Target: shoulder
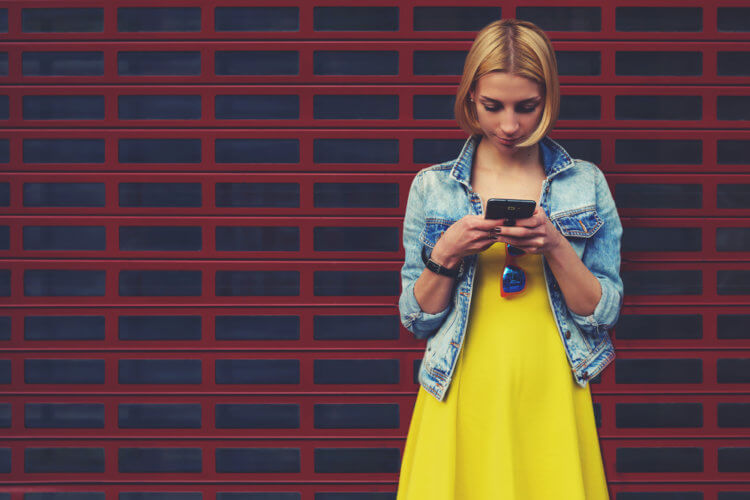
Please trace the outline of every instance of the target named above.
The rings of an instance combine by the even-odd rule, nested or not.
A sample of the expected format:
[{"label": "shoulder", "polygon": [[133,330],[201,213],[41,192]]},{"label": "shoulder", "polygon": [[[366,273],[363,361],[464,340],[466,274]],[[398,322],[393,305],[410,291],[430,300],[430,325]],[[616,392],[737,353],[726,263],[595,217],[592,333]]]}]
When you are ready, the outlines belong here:
[{"label": "shoulder", "polygon": [[442,163],[432,165],[424,168],[417,172],[413,181],[413,186],[421,190],[434,188],[438,185],[446,183],[448,180],[449,175],[457,159],[453,159]]},{"label": "shoulder", "polygon": [[432,165],[428,167],[422,169],[417,173],[417,177],[424,176],[444,176],[448,174],[452,169],[457,159],[453,159],[442,163]]},{"label": "shoulder", "polygon": [[557,194],[553,200],[553,211],[563,211],[584,206],[599,207],[609,194],[608,185],[603,173],[596,164],[585,160],[571,158],[572,163],[554,178],[553,192]]},{"label": "shoulder", "polygon": [[603,179],[604,177],[603,173],[599,167],[596,164],[586,160],[580,159],[572,158],[573,164],[572,170],[578,175],[589,177],[596,179]]},{"label": "shoulder", "polygon": [[585,160],[575,159],[576,168],[578,169],[582,176],[589,180],[599,195],[605,192],[609,195],[609,188],[608,183],[602,170],[595,164]]},{"label": "shoulder", "polygon": [[562,172],[561,178],[562,182],[567,187],[580,190],[589,189],[593,191],[598,191],[603,186],[607,186],[607,182],[603,173],[597,165],[587,160],[571,158],[573,165]]}]

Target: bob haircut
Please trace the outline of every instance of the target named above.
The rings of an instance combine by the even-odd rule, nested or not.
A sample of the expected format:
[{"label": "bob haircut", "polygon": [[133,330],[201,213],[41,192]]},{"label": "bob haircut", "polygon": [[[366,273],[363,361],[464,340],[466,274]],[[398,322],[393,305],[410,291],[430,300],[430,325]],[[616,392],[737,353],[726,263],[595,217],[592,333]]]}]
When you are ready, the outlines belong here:
[{"label": "bob haircut", "polygon": [[560,103],[559,80],[554,50],[546,34],[537,26],[531,22],[514,19],[502,19],[489,24],[479,32],[466,58],[462,77],[457,91],[454,109],[456,119],[460,127],[471,135],[482,134],[482,130],[478,122],[474,103],[470,102],[470,92],[474,91],[478,80],[485,75],[492,72],[504,72],[527,78],[539,84],[544,100],[543,112],[537,127],[518,147],[526,147],[536,144],[552,129],[558,117]]}]

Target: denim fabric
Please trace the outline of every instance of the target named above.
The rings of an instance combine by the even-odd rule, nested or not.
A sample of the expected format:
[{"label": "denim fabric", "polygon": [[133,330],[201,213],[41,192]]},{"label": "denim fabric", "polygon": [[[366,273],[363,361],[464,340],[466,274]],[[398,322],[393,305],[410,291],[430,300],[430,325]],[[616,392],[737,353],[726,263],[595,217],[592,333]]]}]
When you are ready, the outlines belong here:
[{"label": "denim fabric", "polygon": [[[556,142],[546,136],[539,144],[546,174],[538,202],[554,225],[567,239],[583,262],[600,282],[602,291],[601,298],[592,315],[582,316],[569,310],[553,274],[543,257],[544,274],[551,307],[575,381],[583,387],[615,358],[615,352],[608,332],[617,321],[622,303],[623,287],[619,273],[622,226],[611,194],[602,172],[592,163],[573,158]],[[472,136],[465,143],[457,159],[423,169],[416,176],[411,185],[404,222],[403,236],[406,259],[401,271],[402,287],[399,304],[401,323],[418,338],[428,338],[418,378],[421,385],[439,400],[443,399],[449,386],[466,331],[478,255],[464,257],[464,267],[456,282],[452,299],[443,311],[433,314],[422,311],[413,293],[414,283],[425,268],[420,253],[425,245],[428,255],[443,232],[455,222],[467,214],[482,215],[482,199],[471,189],[470,180],[473,157],[481,136]]]}]

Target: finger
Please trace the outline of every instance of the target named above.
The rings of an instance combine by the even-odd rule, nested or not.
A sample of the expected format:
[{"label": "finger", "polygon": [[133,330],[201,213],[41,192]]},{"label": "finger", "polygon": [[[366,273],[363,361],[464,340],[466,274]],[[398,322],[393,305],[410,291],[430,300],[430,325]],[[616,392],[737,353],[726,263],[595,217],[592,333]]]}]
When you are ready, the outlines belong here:
[{"label": "finger", "polygon": [[487,241],[495,241],[499,235],[499,233],[493,230],[475,230],[470,233],[469,238],[471,243],[477,243],[482,244]]},{"label": "finger", "polygon": [[496,227],[497,228],[491,228],[487,233],[487,239],[494,241],[497,241],[500,236],[501,236],[501,232],[500,228]]},{"label": "finger", "polygon": [[522,219],[518,219],[517,224],[519,226],[532,228],[537,227],[543,223],[543,219],[541,215],[536,211],[532,216]]},{"label": "finger", "polygon": [[525,249],[531,246],[529,240],[507,236],[508,235],[504,235],[499,237],[497,241],[509,244],[518,248]]},{"label": "finger", "polygon": [[542,207],[538,205],[537,205],[534,210],[532,214],[530,215],[529,219],[535,219],[540,220],[545,218],[546,214]]},{"label": "finger", "polygon": [[536,254],[540,253],[545,241],[541,238],[516,238],[507,236],[503,236],[497,240],[500,242],[506,243],[522,250],[527,253]]},{"label": "finger", "polygon": [[488,239],[481,242],[481,246],[483,250],[488,248],[497,243],[498,244],[504,244],[500,235],[499,234],[496,238]]},{"label": "finger", "polygon": [[510,237],[517,238],[528,238],[534,235],[535,232],[526,227],[508,226],[505,226],[498,228],[497,232],[504,236],[506,235]]},{"label": "finger", "polygon": [[476,248],[481,251],[485,250],[493,245],[498,242],[498,240],[493,238],[494,239],[486,239],[477,243]]},{"label": "finger", "polygon": [[535,227],[538,225],[538,221],[533,217],[528,217],[530,218],[518,219],[516,221],[515,227],[524,227],[526,228]]},{"label": "finger", "polygon": [[543,213],[543,211],[539,205],[537,205],[532,213],[530,217],[535,217],[539,215],[541,213]]},{"label": "finger", "polygon": [[482,218],[476,221],[475,229],[483,230],[486,231],[493,228],[497,226],[501,226],[505,223],[505,219],[486,219]]}]

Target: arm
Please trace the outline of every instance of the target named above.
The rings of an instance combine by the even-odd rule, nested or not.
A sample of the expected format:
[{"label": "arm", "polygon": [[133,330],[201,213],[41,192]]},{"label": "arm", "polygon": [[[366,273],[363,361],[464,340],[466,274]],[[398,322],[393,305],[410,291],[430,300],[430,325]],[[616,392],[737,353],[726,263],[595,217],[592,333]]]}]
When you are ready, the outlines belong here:
[{"label": "arm", "polygon": [[[444,310],[449,306],[455,284],[455,279],[451,277],[437,274],[432,272],[425,268],[415,283],[413,293],[423,311],[434,314]],[[437,263],[449,268],[455,268],[459,263],[438,254],[439,253],[437,244],[431,255],[431,259]],[[449,264],[443,264],[447,262],[452,262]]]},{"label": "arm", "polygon": [[[421,258],[421,252],[422,244],[419,239],[419,235],[425,225],[424,204],[421,192],[421,174],[418,174],[412,182],[407,203],[403,229],[403,244],[405,252],[405,261],[401,271],[402,290],[399,300],[399,310],[402,324],[418,338],[425,338],[439,328],[450,310],[451,304],[450,297],[454,281],[450,278],[436,275],[426,270]],[[432,312],[425,312],[415,296],[415,284],[421,279],[418,289],[421,292],[425,307]],[[440,291],[432,301],[424,301],[424,294],[426,290],[432,291],[436,286]]]},{"label": "arm", "polygon": [[[402,324],[419,338],[424,338],[435,332],[443,322],[452,308],[452,297],[457,283],[453,278],[436,274],[426,269],[421,254],[423,244],[419,237],[426,224],[424,199],[428,198],[422,193],[421,174],[418,174],[411,186],[404,222],[403,241],[405,252],[405,261],[402,270],[402,291],[399,302]],[[466,255],[480,253],[493,244],[494,240],[488,238],[488,231],[496,227],[499,221],[485,219],[477,215],[466,215],[449,226],[439,238],[431,252],[431,259],[447,268],[455,268]]]},{"label": "arm", "polygon": [[[623,301],[623,285],[620,273],[622,225],[613,199],[603,174],[596,168],[597,211],[604,224],[588,241],[583,254],[582,261],[585,266],[597,280],[601,288],[601,296],[590,314],[579,314],[569,306],[570,314],[572,318],[583,331],[590,334],[598,331],[611,329],[617,321]],[[564,294],[567,302],[568,296]]]},{"label": "arm", "polygon": [[569,310],[577,315],[588,316],[593,313],[602,296],[602,287],[599,281],[578,256],[566,238],[560,233],[555,230],[553,239],[554,243],[544,253],[546,260],[557,281]]},{"label": "arm", "polygon": [[617,320],[622,303],[623,287],[619,273],[620,263],[620,244],[622,228],[611,194],[601,171],[595,169],[595,182],[597,213],[604,223],[598,231],[586,239],[586,246],[580,259],[569,242],[547,218],[543,210],[538,208],[530,218],[519,220],[516,226],[503,226],[499,240],[521,248],[530,253],[543,253],[547,262],[559,285],[572,319],[585,333],[592,334],[598,331],[611,329]]}]

